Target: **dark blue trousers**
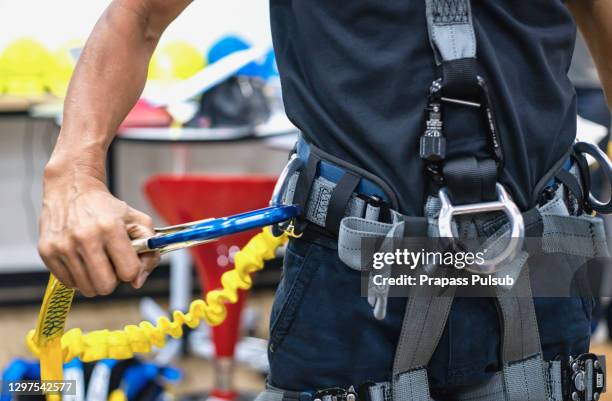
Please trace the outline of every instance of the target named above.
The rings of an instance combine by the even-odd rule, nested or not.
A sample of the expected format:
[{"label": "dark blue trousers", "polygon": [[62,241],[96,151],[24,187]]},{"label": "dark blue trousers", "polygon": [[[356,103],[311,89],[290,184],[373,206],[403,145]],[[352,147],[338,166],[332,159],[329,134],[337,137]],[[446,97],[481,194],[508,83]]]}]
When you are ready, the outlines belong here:
[{"label": "dark blue trousers", "polygon": [[[405,298],[390,298],[386,318],[380,322],[373,317],[371,308],[360,292],[360,273],[347,267],[338,258],[337,251],[323,241],[314,242],[299,239],[290,241],[285,259],[282,279],[277,291],[272,311],[269,349],[270,371],[269,381],[272,386],[295,391],[309,391],[337,386],[346,387],[369,381],[390,381],[395,348],[400,331],[406,302]],[[436,398],[445,399],[459,387],[486,381],[499,369],[500,331],[499,320],[494,300],[489,298],[455,298],[446,328],[428,368],[430,385]],[[536,298],[535,303],[540,335],[545,359],[564,358],[586,352],[589,344],[589,329],[592,300],[585,298]]]}]

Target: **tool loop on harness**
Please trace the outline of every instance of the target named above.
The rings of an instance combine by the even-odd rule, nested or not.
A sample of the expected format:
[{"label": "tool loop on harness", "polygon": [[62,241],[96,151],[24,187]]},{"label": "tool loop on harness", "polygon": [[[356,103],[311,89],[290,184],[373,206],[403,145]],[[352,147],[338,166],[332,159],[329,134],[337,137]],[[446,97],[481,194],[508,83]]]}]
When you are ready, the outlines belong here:
[{"label": "tool loop on harness", "polygon": [[[595,145],[587,142],[578,142],[573,145],[574,150],[578,156],[588,155],[594,158],[610,182],[612,182],[612,164],[604,152]],[[584,191],[585,195],[583,201],[586,206],[599,213],[604,214],[612,214],[612,196],[607,202],[603,202],[595,197],[590,190],[590,182],[588,178],[589,172],[588,165],[583,164],[580,169],[583,173],[583,184],[585,187]]]},{"label": "tool loop on harness", "polygon": [[459,215],[474,214],[498,211],[504,212],[508,218],[511,229],[509,241],[504,250],[500,252],[491,259],[487,259],[481,264],[475,264],[465,268],[471,272],[481,274],[490,274],[494,273],[507,261],[511,260],[521,251],[525,234],[525,227],[522,214],[516,205],[510,198],[508,194],[502,185],[498,183],[496,186],[498,201],[476,203],[463,205],[453,205],[450,200],[446,187],[439,190],[439,197],[441,202],[441,206],[438,219],[438,229],[440,237],[449,239],[454,244],[456,236],[453,229],[453,217]]}]

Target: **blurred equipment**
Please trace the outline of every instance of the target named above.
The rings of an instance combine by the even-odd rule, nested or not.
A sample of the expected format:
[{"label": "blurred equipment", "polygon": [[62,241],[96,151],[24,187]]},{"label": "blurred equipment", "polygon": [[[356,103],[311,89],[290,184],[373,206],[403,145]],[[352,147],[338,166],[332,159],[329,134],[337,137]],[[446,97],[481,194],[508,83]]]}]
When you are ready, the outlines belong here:
[{"label": "blurred equipment", "polygon": [[50,93],[61,98],[65,97],[69,83],[80,55],[84,46],[84,42],[78,38],[67,42],[58,49],[52,53],[50,63],[45,75],[45,83]]},{"label": "blurred equipment", "polygon": [[172,117],[164,108],[151,106],[149,103],[142,99],[139,99],[135,105],[126,117],[120,126],[119,130],[131,127],[169,127],[172,121]]},{"label": "blurred equipment", "polygon": [[[165,401],[173,399],[172,386],[180,382],[182,375],[180,371],[174,367],[152,363],[135,358],[124,360],[105,359],[97,362],[89,363],[84,363],[75,358],[63,366],[65,381],[71,381],[61,395],[62,401]],[[2,377],[3,388],[0,401],[45,401],[45,395],[26,395],[8,392],[7,384],[12,381],[27,380],[41,380],[39,362],[20,359],[14,359],[4,371]]]},{"label": "blurred equipment", "polygon": [[[230,214],[245,210],[251,210],[265,207],[268,203],[276,181],[275,177],[187,176],[156,176],[149,180],[145,188],[147,196],[160,215],[171,225],[198,219]],[[242,308],[247,292],[240,290],[236,304],[227,305],[227,317],[221,325],[213,327],[212,334],[216,367],[215,387],[210,394],[214,397],[225,399],[235,399],[237,395],[232,384],[234,357],[239,337]],[[254,233],[249,231],[220,238],[216,241],[192,249],[192,254],[196,264],[204,293],[224,287],[221,278],[224,273],[233,269],[236,255]],[[210,343],[205,341],[189,341],[195,353],[206,356],[210,355]],[[256,340],[242,345],[240,354],[248,353],[261,355],[261,344],[253,345]],[[266,369],[260,362],[258,367]]]},{"label": "blurred equipment", "polygon": [[[203,127],[228,127],[253,126],[264,122],[271,116],[270,107],[264,91],[267,73],[265,69],[270,67],[269,51],[261,62],[252,61],[247,63],[224,81],[202,93],[199,111],[196,117],[189,125]],[[244,40],[238,36],[229,35],[222,38],[212,45],[208,53],[209,62],[213,64],[237,52],[248,50],[252,47]]]},{"label": "blurred equipment", "polygon": [[148,79],[158,81],[164,83],[169,83],[190,78],[205,67],[205,61],[203,55],[193,46],[187,42],[183,41],[173,41],[161,47],[154,53],[149,66],[149,72]]},{"label": "blurred equipment", "polygon": [[[252,47],[246,40],[236,35],[227,35],[215,42],[208,51],[208,60],[211,65],[226,57],[236,52],[250,49]],[[236,73],[236,75],[247,76],[259,76],[260,71],[260,67],[254,60],[239,69]]]},{"label": "blurred equipment", "polygon": [[44,95],[46,91],[45,84],[45,70],[48,66],[51,59],[51,56],[46,48],[34,39],[24,37],[11,42],[4,50],[0,59],[0,75],[4,81],[4,93],[15,96],[32,97]]}]

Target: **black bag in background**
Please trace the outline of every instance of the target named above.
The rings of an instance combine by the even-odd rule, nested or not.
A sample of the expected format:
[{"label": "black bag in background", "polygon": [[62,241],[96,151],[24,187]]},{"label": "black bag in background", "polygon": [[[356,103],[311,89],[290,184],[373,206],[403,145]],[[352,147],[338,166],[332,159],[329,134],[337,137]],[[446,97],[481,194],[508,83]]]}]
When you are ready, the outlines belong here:
[{"label": "black bag in background", "polygon": [[203,94],[200,101],[200,108],[196,116],[188,125],[191,126],[216,128],[221,127],[231,127],[252,126],[263,123],[270,117],[270,108],[264,90],[265,83],[261,79],[243,76],[233,76]]}]

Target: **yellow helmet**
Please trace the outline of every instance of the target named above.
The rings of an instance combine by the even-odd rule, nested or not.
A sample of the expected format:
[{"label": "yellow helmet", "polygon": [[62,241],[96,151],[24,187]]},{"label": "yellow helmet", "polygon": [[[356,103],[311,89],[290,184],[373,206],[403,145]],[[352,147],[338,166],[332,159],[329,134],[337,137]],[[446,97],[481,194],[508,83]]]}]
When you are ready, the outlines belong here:
[{"label": "yellow helmet", "polygon": [[77,61],[84,44],[83,40],[76,39],[67,42],[58,49],[52,53],[50,63],[45,75],[45,83],[48,90],[57,97],[64,97],[66,92]]},{"label": "yellow helmet", "polygon": [[4,50],[0,59],[0,76],[4,76],[4,92],[11,95],[22,96],[37,96],[45,93],[45,89],[44,80],[45,70],[49,64],[50,56],[46,48],[38,42],[30,38],[20,38],[9,44]]},{"label": "yellow helmet", "polygon": [[184,41],[173,41],[163,46],[154,53],[149,66],[148,77],[151,80],[166,81],[175,81],[189,78],[205,67],[205,61],[202,53],[190,44]]}]

